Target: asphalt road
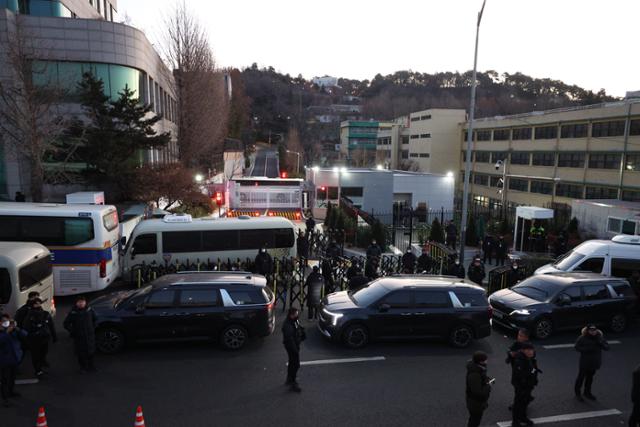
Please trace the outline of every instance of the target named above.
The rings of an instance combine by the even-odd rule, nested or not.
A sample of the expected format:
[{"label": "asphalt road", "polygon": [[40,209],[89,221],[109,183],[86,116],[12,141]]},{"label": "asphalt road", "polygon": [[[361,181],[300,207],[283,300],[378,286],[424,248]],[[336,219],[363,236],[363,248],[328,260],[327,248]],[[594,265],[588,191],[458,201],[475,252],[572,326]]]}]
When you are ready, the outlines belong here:
[{"label": "asphalt road", "polygon": [[[17,387],[23,397],[11,408],[0,408],[0,427],[34,426],[38,406],[45,405],[49,427],[110,427],[133,425],[136,406],[142,405],[147,427],[272,426],[466,426],[466,409],[464,401],[465,364],[473,350],[484,350],[490,355],[489,374],[497,378],[483,422],[484,427],[511,420],[507,407],[512,397],[509,366],[504,363],[505,350],[512,340],[500,331],[464,350],[456,350],[440,342],[375,343],[360,351],[351,351],[326,341],[308,321],[302,320],[309,333],[302,350],[302,362],[320,361],[324,364],[302,366],[300,373],[301,394],[290,392],[283,384],[286,374],[286,357],[282,347],[279,326],[273,336],[252,343],[241,352],[229,353],[208,341],[192,341],[137,344],[117,356],[97,356],[98,373],[83,375],[78,373],[70,339],[64,331],[50,353],[51,375],[40,383]],[[572,344],[576,333],[564,333],[537,345],[539,365],[543,371],[530,412],[531,418],[616,409],[623,414],[543,425],[552,426],[620,426],[629,415],[630,372],[640,361],[640,325],[636,324],[626,333],[606,338],[620,341],[605,355],[603,367],[597,374],[594,387],[598,402],[579,403],[573,397],[572,385],[577,369],[577,354],[572,348],[544,349],[541,345]],[[56,322],[60,325],[71,304],[70,299],[61,299]],[[332,359],[375,358],[355,363],[333,363]],[[30,363],[23,363],[20,378],[32,377]]]},{"label": "asphalt road", "polygon": [[277,178],[279,177],[279,161],[277,152],[275,149],[258,146],[257,149],[254,167],[252,172],[252,176],[262,177]]}]

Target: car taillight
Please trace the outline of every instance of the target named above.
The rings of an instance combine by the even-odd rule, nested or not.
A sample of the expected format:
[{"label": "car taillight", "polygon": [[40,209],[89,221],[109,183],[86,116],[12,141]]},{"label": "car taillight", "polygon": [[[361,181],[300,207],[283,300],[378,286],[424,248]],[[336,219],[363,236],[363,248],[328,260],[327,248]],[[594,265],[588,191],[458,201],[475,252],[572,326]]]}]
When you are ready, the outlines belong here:
[{"label": "car taillight", "polygon": [[266,305],[267,310],[270,311],[274,308],[274,302],[271,302]]},{"label": "car taillight", "polygon": [[107,261],[104,259],[102,259],[99,264],[99,268],[100,278],[105,278],[107,275]]},{"label": "car taillight", "polygon": [[488,315],[489,319],[491,319],[493,315],[493,310],[491,306],[489,304],[488,309]]}]

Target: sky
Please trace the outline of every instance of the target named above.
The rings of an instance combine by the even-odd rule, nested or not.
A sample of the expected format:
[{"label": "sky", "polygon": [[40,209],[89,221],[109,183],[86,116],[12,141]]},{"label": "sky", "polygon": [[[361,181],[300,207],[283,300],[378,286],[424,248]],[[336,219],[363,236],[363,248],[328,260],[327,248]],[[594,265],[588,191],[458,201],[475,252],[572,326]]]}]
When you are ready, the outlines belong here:
[{"label": "sky", "polygon": [[[385,75],[402,69],[432,73],[440,71],[464,71],[472,69],[476,19],[483,0],[185,0],[188,6],[207,30],[218,64],[223,67],[272,66],[278,71],[308,78],[324,75],[360,79],[371,79],[378,73]],[[603,88],[611,95],[623,97],[626,91],[640,90],[640,49],[637,30],[640,5],[639,0],[487,0],[480,31],[478,69],[512,73],[519,71],[535,77],[556,79],[596,91]],[[162,37],[164,18],[169,15],[176,0],[118,0],[119,17],[129,16],[131,24],[145,31],[152,42],[158,44]]]}]

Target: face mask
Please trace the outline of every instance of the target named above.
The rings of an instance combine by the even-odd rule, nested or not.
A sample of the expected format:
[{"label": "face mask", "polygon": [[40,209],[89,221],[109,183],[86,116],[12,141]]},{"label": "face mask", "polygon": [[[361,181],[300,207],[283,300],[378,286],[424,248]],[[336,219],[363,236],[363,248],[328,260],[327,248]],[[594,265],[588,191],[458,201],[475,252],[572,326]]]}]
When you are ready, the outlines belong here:
[{"label": "face mask", "polygon": [[9,328],[10,324],[10,322],[9,321],[6,321],[2,322],[1,326],[6,329]]}]

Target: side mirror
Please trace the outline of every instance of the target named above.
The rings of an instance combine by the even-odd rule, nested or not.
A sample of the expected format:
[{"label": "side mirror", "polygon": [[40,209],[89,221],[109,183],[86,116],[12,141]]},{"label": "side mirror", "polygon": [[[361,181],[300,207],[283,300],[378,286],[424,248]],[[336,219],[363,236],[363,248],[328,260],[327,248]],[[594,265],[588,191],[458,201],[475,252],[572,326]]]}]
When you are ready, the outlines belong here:
[{"label": "side mirror", "polygon": [[124,236],[120,238],[120,245],[123,247],[127,246],[126,245],[127,240],[126,236]]},{"label": "side mirror", "polygon": [[384,303],[382,304],[380,304],[378,308],[380,312],[386,312],[392,307],[388,304]]},{"label": "side mirror", "polygon": [[571,297],[568,295],[563,293],[563,294],[560,295],[558,299],[558,305],[563,306],[570,305],[571,303]]},{"label": "side mirror", "polygon": [[145,310],[145,305],[142,303],[141,303],[137,305],[135,311],[136,314],[143,314]]}]

